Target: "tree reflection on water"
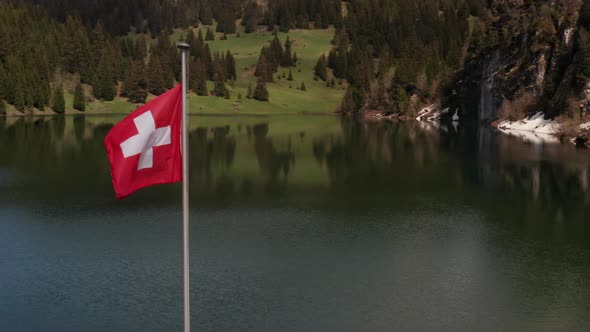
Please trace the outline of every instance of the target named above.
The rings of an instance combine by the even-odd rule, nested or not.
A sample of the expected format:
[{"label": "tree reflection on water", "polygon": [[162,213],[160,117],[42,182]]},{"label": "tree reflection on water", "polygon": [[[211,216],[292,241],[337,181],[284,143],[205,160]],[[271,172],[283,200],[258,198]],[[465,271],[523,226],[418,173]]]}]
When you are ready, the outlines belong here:
[{"label": "tree reflection on water", "polygon": [[[494,218],[509,220],[515,219],[564,222],[575,221],[582,224],[589,209],[589,152],[558,144],[530,144],[513,137],[502,135],[492,129],[428,124],[417,122],[360,122],[353,119],[335,117],[321,120],[326,124],[304,128],[292,123],[293,119],[280,117],[262,120],[237,121],[194,128],[190,133],[191,196],[197,204],[236,203],[256,199],[259,205],[272,205],[274,198],[297,196],[309,198],[308,203],[322,206],[329,201],[331,205],[389,206],[398,202],[415,202],[425,197],[436,197],[440,199],[460,199],[472,205],[485,207]],[[73,191],[83,192],[89,197],[111,197],[112,191],[103,140],[117,119],[77,115],[73,116],[0,118],[0,167],[11,169],[33,179],[29,183],[41,183],[66,196]],[[163,204],[177,199],[177,187],[173,185],[147,191],[149,196]],[[28,183],[15,183],[12,190],[26,196],[42,195],[43,190],[28,189]],[[305,118],[311,125],[317,118]]]}]

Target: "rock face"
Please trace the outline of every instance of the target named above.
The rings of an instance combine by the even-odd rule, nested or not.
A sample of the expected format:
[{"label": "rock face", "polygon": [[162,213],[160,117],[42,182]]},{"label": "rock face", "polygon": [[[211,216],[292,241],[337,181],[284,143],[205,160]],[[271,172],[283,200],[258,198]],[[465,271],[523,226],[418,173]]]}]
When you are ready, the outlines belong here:
[{"label": "rock face", "polygon": [[[574,75],[572,63],[577,25],[572,19],[554,22],[554,34],[544,39],[540,38],[538,29],[524,28],[539,26],[539,15],[529,15],[530,8],[521,1],[507,1],[493,1],[490,10],[492,17],[488,27],[492,32],[487,31],[482,39],[489,40],[504,38],[504,39],[477,49],[469,48],[462,72],[457,75],[454,90],[456,94],[447,98],[443,104],[454,110],[458,109],[462,120],[475,121],[482,123],[490,123],[499,117],[498,111],[504,100],[513,101],[527,95],[529,100],[538,100],[542,97],[552,109],[543,109],[549,117],[555,116],[563,107],[572,90],[571,85]],[[590,86],[587,86],[583,101],[584,106],[590,110]],[[546,2],[554,10],[558,10],[556,2]],[[502,9],[494,10],[494,6],[509,6],[510,10]],[[519,25],[525,26],[522,28],[514,27]]]},{"label": "rock face", "polygon": [[586,113],[590,113],[590,82],[585,85],[585,86],[582,93],[582,97],[580,101],[580,105],[582,112]]},{"label": "rock face", "polygon": [[501,101],[498,97],[496,78],[503,64],[500,57],[502,53],[497,48],[492,54],[484,57],[481,70],[482,74],[477,83],[479,89],[478,120],[482,122],[490,122],[494,120],[496,111]]},{"label": "rock face", "polygon": [[513,100],[526,93],[536,96],[543,96],[547,76],[552,69],[550,62],[555,53],[552,48],[548,47],[534,54],[522,57],[521,48],[496,48],[489,54],[474,59],[465,65],[464,73],[456,88],[458,92],[457,105],[464,117],[481,122],[489,123],[498,118],[498,109],[504,99]]}]

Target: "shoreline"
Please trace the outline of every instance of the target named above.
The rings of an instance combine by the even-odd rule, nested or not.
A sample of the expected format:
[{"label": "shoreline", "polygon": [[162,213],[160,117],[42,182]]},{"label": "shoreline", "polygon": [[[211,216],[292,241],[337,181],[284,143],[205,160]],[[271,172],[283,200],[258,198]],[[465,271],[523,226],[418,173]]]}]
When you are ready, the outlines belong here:
[{"label": "shoreline", "polygon": [[[544,119],[544,112],[536,112],[535,114],[529,115],[519,120],[511,121],[503,119],[496,120],[487,124],[505,135],[514,136],[527,142],[535,144],[563,144],[570,143],[580,147],[585,147],[590,145],[590,116],[586,122],[573,124],[565,122],[561,122],[555,119]],[[416,121],[420,123],[426,123],[439,124],[442,122],[448,122],[454,125],[460,123],[460,118],[456,110],[452,115],[448,108],[440,110],[439,106],[435,104],[431,104],[420,111],[415,118],[407,115],[391,114],[387,114],[383,111],[372,110],[366,112],[358,117],[364,121]]]},{"label": "shoreline", "polygon": [[[336,112],[289,112],[267,113],[268,112],[260,113],[245,113],[235,112],[231,113],[227,112],[188,112],[190,116],[224,117],[244,116],[253,117],[289,116],[338,116],[342,114]],[[66,112],[62,114],[53,112],[43,112],[21,113],[13,114],[15,113],[0,115],[0,118],[14,118],[37,117],[75,116],[128,116],[131,112],[127,113],[115,112],[107,112],[103,113],[94,111],[95,112]]]},{"label": "shoreline", "polygon": [[[577,135],[567,135],[562,129],[563,124],[554,119],[545,119],[541,111],[522,119],[513,121],[499,119],[487,124],[503,134],[513,136],[533,144],[545,144],[570,143],[580,147],[588,146],[590,142],[590,120],[578,125],[576,131]],[[421,123],[439,124],[445,122],[456,124],[461,123],[457,112],[450,117],[448,108],[440,110],[437,105],[433,104],[422,109],[416,117],[403,114],[392,113],[376,110],[370,110],[354,116],[362,121],[373,122],[385,121],[398,122],[415,121]],[[68,109],[63,115],[52,111],[41,112],[37,110],[20,112],[13,109],[4,114],[0,118],[37,118],[63,116],[91,116],[124,117],[132,112],[116,112],[87,111],[83,112]],[[337,111],[330,112],[280,112],[276,113],[264,112],[259,113],[221,112],[189,112],[189,116],[194,117],[255,117],[264,118],[276,116],[347,116]]]}]

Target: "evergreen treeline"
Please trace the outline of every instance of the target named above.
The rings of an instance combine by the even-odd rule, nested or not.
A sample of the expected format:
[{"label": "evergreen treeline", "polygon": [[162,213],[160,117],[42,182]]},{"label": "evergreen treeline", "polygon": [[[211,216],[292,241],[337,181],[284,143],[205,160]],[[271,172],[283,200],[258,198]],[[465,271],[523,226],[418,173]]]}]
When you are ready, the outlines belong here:
[{"label": "evergreen treeline", "polygon": [[[163,29],[152,41],[142,33],[135,38],[113,36],[106,30],[103,22],[99,19],[94,25],[84,24],[80,16],[68,16],[63,23],[49,18],[40,6],[0,5],[0,100],[4,100],[22,112],[29,108],[53,107],[56,112],[53,95],[63,84],[63,75],[78,75],[81,83],[91,86],[93,98],[109,101],[120,95],[135,103],[144,103],[148,93],[160,94],[173,86],[175,81],[180,79],[179,54],[167,31]],[[191,29],[185,40],[191,44],[191,89],[202,96],[207,94],[206,80],[214,80],[216,84],[215,95],[228,95],[224,82],[236,79],[235,61],[231,52],[212,55],[201,34],[195,36]],[[83,105],[78,99],[75,109],[83,109]]]},{"label": "evergreen treeline", "polygon": [[42,108],[50,105],[52,93],[51,88],[51,74],[56,67],[66,64],[63,57],[65,53],[63,49],[56,47],[56,44],[61,44],[68,38],[66,26],[55,23],[46,16],[40,8],[18,8],[0,4],[0,101],[4,100],[13,105],[22,112],[28,107]]},{"label": "evergreen treeline", "polygon": [[[292,50],[292,43],[288,35],[285,41],[284,48],[279,39],[278,34],[274,34],[274,38],[269,45],[263,47],[261,50],[258,61],[256,66],[255,75],[258,79],[256,88],[253,93],[254,99],[262,101],[269,101],[268,92],[266,88],[266,83],[274,82],[274,74],[278,71],[279,67],[292,67],[297,65],[297,59],[296,55]],[[289,76],[288,80],[293,80],[292,71],[289,68]],[[251,95],[250,91],[247,95]]]},{"label": "evergreen treeline", "polygon": [[[470,39],[468,66],[490,54],[499,51],[504,61],[515,64],[498,70],[500,76],[510,78],[516,81],[511,73],[518,73],[519,84],[504,84],[498,93],[503,96],[497,99],[502,101],[500,109],[510,116],[520,116],[532,110],[543,110],[546,116],[553,117],[564,114],[570,117],[577,117],[582,110],[588,111],[588,104],[584,91],[590,79],[590,41],[588,35],[590,27],[590,1],[572,0],[549,1],[538,0],[519,3],[498,4],[490,3],[483,7],[479,20],[473,25],[473,32]],[[533,88],[527,87],[527,81],[533,81]],[[580,108],[580,98],[585,105]],[[505,69],[512,70],[508,74]]]},{"label": "evergreen treeline", "polygon": [[223,52],[216,52],[212,54],[208,45],[204,39],[200,29],[197,36],[191,29],[185,37],[185,41],[191,46],[191,55],[189,63],[189,69],[190,73],[189,78],[189,88],[202,97],[209,94],[207,87],[207,80],[214,81],[214,88],[211,92],[212,95],[220,97],[229,97],[229,91],[225,84],[229,81],[233,81],[237,80],[236,63],[231,51]]},{"label": "evergreen treeline", "polygon": [[427,95],[438,79],[459,67],[463,49],[469,33],[469,15],[478,15],[477,8],[481,7],[481,0],[443,0],[439,1],[421,0],[350,0],[348,4],[348,15],[344,18],[342,27],[337,30],[334,40],[334,46],[325,60],[320,58],[316,67],[316,75],[323,80],[327,80],[327,74],[323,69],[324,63],[332,69],[334,77],[348,80],[349,86],[342,104],[342,112],[355,113],[366,108],[381,108],[393,111],[405,111],[410,96],[419,92]]},{"label": "evergreen treeline", "polygon": [[[431,102],[435,93],[449,99],[455,93],[461,93],[462,82],[469,80],[467,90],[481,83],[482,70],[490,54],[500,54],[501,67],[497,68],[495,90],[490,92],[499,102],[503,100],[526,113],[527,109],[542,110],[550,117],[562,114],[574,115],[579,112],[580,99],[589,105],[584,93],[590,78],[590,1],[559,1],[537,0],[532,1],[428,0],[351,0],[346,2],[346,15],[336,31],[332,50],[319,58],[315,70],[316,78],[328,81],[332,75],[337,79],[346,79],[349,83],[341,107],[342,112],[351,114],[370,109],[403,114],[425,102]],[[461,94],[464,99],[475,98],[473,105],[476,109],[480,98]]]},{"label": "evergreen treeline", "polygon": [[285,67],[289,67],[296,66],[297,60],[295,53],[292,50],[292,43],[288,35],[284,44],[284,48],[279,39],[277,34],[275,34],[274,38],[268,46],[264,46],[262,47],[256,67],[255,76],[262,78],[266,82],[274,82],[273,74],[277,72],[280,66]]},{"label": "evergreen treeline", "polygon": [[266,25],[271,32],[275,26],[279,27],[280,31],[285,32],[295,28],[304,29],[313,28],[328,28],[329,25],[340,26],[342,19],[342,0],[278,0],[268,1],[267,8],[261,8],[256,0],[247,0],[244,5],[242,25],[243,23],[247,33],[255,31],[256,25],[261,24]]},{"label": "evergreen treeline", "polygon": [[154,35],[158,35],[163,30],[171,30],[177,27],[186,28],[191,25],[195,25],[200,22],[206,25],[211,25],[214,19],[221,23],[217,26],[220,32],[231,33],[231,25],[235,26],[235,19],[241,17],[241,5],[244,0],[127,0],[123,1],[115,0],[29,0],[24,2],[38,4],[44,7],[51,17],[63,22],[70,16],[80,16],[83,22],[94,25],[98,20],[102,20],[109,33],[116,35],[126,34],[133,27],[138,32],[150,32]]}]

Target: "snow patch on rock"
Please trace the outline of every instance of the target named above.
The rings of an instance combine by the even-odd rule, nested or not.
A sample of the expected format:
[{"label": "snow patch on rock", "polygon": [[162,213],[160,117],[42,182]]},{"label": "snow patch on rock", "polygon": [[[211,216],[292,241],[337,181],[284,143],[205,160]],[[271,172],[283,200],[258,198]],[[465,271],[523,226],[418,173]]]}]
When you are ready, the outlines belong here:
[{"label": "snow patch on rock", "polygon": [[504,121],[498,124],[498,129],[504,133],[522,138],[526,141],[533,143],[558,143],[559,141],[556,135],[559,133],[559,124],[552,120],[548,120],[544,118],[543,112],[539,112],[532,116],[532,117],[517,121]]},{"label": "snow patch on rock", "polygon": [[529,131],[538,133],[553,134],[557,134],[559,131],[559,125],[555,121],[546,119],[544,118],[544,114],[541,112],[539,112],[532,116],[532,117],[517,121],[503,121],[497,126],[502,129],[509,130],[514,130]]},{"label": "snow patch on rock", "polygon": [[418,115],[416,118],[417,121],[439,122],[442,115],[448,114],[450,108],[446,108],[442,110],[439,110],[437,104],[433,104],[423,109],[418,113]]}]

